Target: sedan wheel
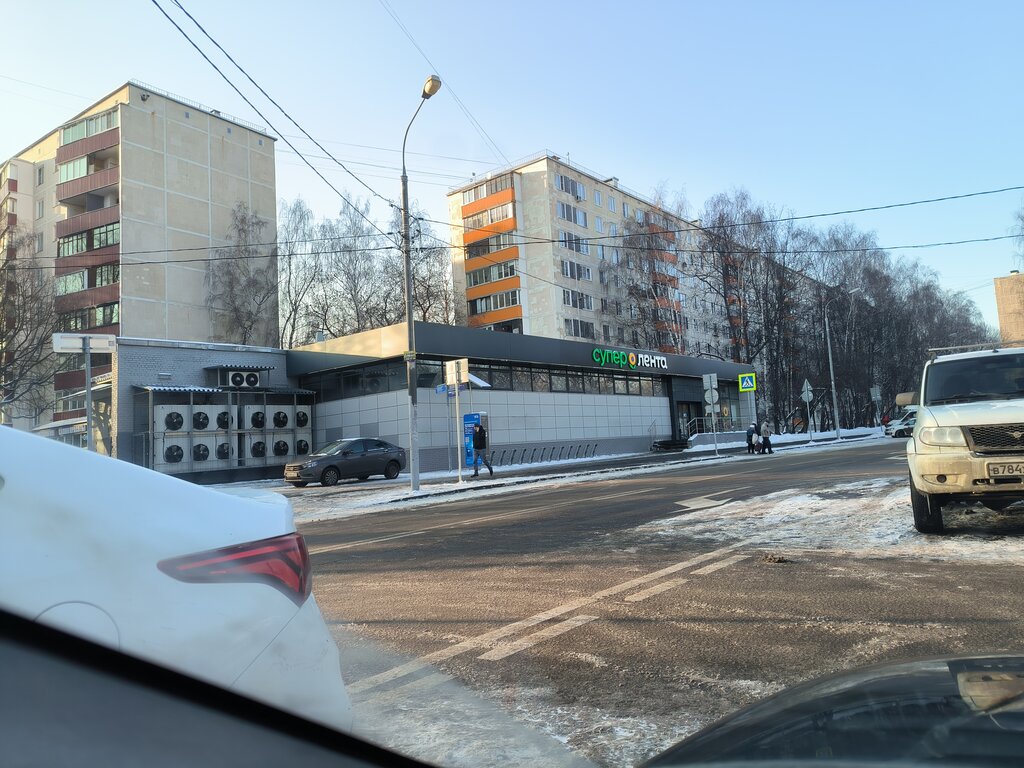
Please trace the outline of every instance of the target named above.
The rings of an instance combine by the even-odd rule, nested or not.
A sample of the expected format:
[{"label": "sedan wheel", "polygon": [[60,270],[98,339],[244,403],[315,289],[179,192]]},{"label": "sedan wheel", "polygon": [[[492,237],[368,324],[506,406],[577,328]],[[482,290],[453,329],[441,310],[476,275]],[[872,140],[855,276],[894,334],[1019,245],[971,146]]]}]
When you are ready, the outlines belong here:
[{"label": "sedan wheel", "polygon": [[324,486],[333,486],[337,484],[340,478],[340,473],[335,467],[329,467],[324,470],[321,476],[321,484]]},{"label": "sedan wheel", "polygon": [[400,474],[400,465],[395,461],[390,461],[385,468],[384,474],[387,479],[395,479]]}]

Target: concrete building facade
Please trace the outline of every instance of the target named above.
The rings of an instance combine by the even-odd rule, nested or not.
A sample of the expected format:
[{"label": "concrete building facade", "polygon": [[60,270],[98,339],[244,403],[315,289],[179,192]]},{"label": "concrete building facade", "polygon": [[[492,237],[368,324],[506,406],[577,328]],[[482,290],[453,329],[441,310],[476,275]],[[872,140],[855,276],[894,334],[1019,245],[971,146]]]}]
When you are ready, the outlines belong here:
[{"label": "concrete building facade", "polygon": [[453,248],[453,272],[457,295],[465,296],[468,326],[553,338],[590,340],[670,353],[725,357],[728,353],[728,320],[721,294],[709,290],[691,268],[698,256],[698,225],[665,210],[661,205],[620,185],[617,178],[598,175],[547,152],[450,191],[448,199]]},{"label": "concrete building facade", "polygon": [[[54,265],[56,330],[159,339],[233,341],[231,319],[210,295],[214,270],[228,269],[230,262],[217,257],[230,254],[236,241],[232,214],[239,205],[263,222],[262,242],[275,240],[276,208],[274,140],[263,129],[144,84],[129,81],[0,166],[0,209],[11,232],[30,233],[35,253]],[[54,409],[28,426],[60,438],[59,428],[76,427],[67,440],[82,439],[84,364],[80,354],[61,357],[54,381]],[[276,299],[266,309],[251,340],[258,344],[276,345],[278,321]],[[277,264],[266,246],[267,256],[253,259],[251,266],[269,268],[273,279]],[[111,372],[110,355],[93,360],[95,376]]]}]

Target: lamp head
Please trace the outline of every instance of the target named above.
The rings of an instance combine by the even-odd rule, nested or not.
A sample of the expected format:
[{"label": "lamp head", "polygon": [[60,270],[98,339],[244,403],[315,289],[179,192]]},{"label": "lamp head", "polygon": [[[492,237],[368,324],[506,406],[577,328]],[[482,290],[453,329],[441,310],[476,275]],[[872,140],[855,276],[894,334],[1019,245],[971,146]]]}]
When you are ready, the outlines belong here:
[{"label": "lamp head", "polygon": [[431,75],[426,80],[422,91],[421,98],[428,99],[437,93],[441,88],[442,83],[440,78],[435,75]]}]

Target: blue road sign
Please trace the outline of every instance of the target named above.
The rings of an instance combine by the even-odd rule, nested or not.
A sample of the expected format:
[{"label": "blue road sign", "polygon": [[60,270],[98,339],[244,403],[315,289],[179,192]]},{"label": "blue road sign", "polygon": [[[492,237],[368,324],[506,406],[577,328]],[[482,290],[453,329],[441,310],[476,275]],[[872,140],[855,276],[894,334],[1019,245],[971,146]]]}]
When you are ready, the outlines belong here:
[{"label": "blue road sign", "polygon": [[756,374],[752,373],[742,374],[738,378],[740,392],[756,391]]}]

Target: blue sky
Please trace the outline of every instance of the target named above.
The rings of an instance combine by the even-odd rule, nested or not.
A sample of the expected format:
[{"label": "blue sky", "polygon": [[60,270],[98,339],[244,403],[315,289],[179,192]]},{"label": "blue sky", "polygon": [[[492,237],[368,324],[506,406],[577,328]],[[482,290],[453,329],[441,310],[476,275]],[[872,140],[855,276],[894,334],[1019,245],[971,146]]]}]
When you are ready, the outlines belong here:
[{"label": "blue sky", "polygon": [[[547,149],[645,194],[660,188],[684,195],[694,212],[714,193],[744,186],[754,197],[803,215],[1021,185],[1024,181],[1021,141],[1024,3],[853,2],[695,2],[481,3],[385,0],[433,64],[429,65],[379,0],[308,2],[179,0],[206,28],[306,129],[384,197],[397,200],[401,135],[417,104],[423,79],[435,68],[446,87],[424,107],[409,137],[411,196],[437,220],[447,220],[445,192],[472,174]],[[148,0],[109,0],[101,5],[61,0],[45,5],[9,0],[4,3],[5,61],[25,63],[0,74],[0,156],[8,157],[127,79],[137,79],[255,122],[264,122],[218,77]],[[858,228],[876,231],[880,245],[893,246],[1009,235],[1024,195],[1009,193],[848,217]],[[907,252],[938,271],[946,288],[968,291],[990,323],[996,323],[991,279],[1017,267],[1014,240]],[[278,141],[278,194],[289,199],[301,194],[322,215],[334,214],[340,200]],[[312,159],[335,185],[356,197],[369,193],[327,160]],[[298,134],[283,117],[254,94],[253,99],[283,134]],[[457,96],[490,138],[485,139],[452,97]],[[243,80],[221,57],[213,57],[239,85]],[[170,0],[159,0],[169,13],[188,23]],[[319,154],[306,140],[294,140],[301,151]]]}]

